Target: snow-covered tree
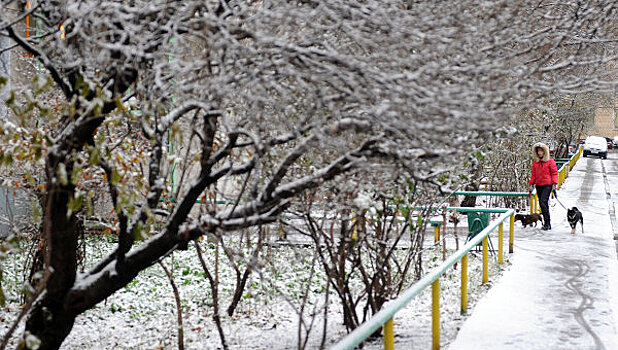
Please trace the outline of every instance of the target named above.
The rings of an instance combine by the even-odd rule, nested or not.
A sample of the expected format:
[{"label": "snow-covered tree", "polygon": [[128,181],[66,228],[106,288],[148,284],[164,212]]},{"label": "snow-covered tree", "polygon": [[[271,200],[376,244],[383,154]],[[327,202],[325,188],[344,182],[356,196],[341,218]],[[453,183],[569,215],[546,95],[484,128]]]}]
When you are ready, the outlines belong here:
[{"label": "snow-covered tree", "polygon": [[[0,32],[12,40],[15,51],[24,50],[45,70],[61,100],[61,108],[52,108],[36,98],[40,91],[21,93],[7,102],[15,114],[13,121],[1,125],[3,165],[44,163],[41,181],[42,234],[45,239],[43,289],[36,300],[26,322],[24,339],[40,341],[40,349],[57,349],[71,330],[75,318],[130,282],[139,272],[204,234],[219,234],[272,222],[300,195],[342,175],[352,173],[375,160],[396,162],[418,181],[431,180],[453,169],[457,157],[523,110],[534,107],[539,98],[551,93],[572,94],[613,88],[615,80],[610,64],[616,59],[616,2],[602,0],[553,2],[541,0],[461,1],[232,1],[79,1],[41,0],[15,15],[13,1],[3,2]],[[77,273],[78,214],[92,196],[87,181],[104,181],[114,214],[113,228],[119,236],[118,249],[85,273]],[[37,21],[37,34],[26,39],[17,29],[26,14]],[[41,120],[42,130],[26,127],[34,120]]]}]

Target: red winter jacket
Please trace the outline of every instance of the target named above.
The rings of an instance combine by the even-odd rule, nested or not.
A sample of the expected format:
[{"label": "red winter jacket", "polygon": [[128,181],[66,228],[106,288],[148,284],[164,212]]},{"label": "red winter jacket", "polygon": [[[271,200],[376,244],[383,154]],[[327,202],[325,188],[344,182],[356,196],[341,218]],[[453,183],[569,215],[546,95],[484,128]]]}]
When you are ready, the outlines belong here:
[{"label": "red winter jacket", "polygon": [[557,177],[558,173],[556,163],[552,158],[547,161],[533,161],[531,176],[529,184],[534,185],[550,185],[558,183]]},{"label": "red winter jacket", "polygon": [[[532,148],[533,162],[530,181],[529,182],[530,185],[552,185],[558,183],[557,176],[558,173],[556,164],[554,160],[550,158],[550,153],[549,148],[546,144],[538,142]],[[542,148],[544,151],[543,159],[539,159],[537,152],[537,148]]]}]

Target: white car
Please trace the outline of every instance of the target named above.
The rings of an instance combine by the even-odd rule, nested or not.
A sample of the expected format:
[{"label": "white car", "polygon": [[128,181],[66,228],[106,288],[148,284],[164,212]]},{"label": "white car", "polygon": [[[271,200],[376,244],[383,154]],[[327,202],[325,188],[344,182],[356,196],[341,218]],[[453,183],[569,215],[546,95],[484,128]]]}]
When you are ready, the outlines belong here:
[{"label": "white car", "polygon": [[614,136],[613,141],[614,146],[617,147],[618,147],[618,136]]},{"label": "white car", "polygon": [[583,156],[586,157],[589,155],[596,155],[604,159],[607,159],[608,149],[607,141],[604,137],[596,136],[590,136],[585,139],[583,150]]}]

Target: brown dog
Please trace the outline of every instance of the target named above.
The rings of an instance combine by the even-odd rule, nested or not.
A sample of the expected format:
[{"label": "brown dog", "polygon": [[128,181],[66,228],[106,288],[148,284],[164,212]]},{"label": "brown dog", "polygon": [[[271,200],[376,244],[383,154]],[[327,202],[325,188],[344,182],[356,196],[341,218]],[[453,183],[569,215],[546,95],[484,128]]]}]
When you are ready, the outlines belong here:
[{"label": "brown dog", "polygon": [[521,221],[524,228],[528,226],[528,225],[532,226],[533,223],[536,228],[537,222],[537,221],[541,221],[541,223],[543,223],[541,214],[535,213],[533,214],[516,214],[514,220],[515,221]]}]

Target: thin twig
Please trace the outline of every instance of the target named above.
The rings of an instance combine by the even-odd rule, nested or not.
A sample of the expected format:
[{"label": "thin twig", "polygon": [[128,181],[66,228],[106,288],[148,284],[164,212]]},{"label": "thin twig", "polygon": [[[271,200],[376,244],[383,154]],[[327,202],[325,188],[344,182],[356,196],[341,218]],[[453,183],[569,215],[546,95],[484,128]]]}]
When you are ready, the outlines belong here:
[{"label": "thin twig", "polygon": [[173,275],[171,273],[166,267],[161,260],[158,262],[166,274],[170,282],[174,295],[176,304],[177,312],[178,334],[178,350],[184,350],[184,336],[183,321],[181,301],[178,289],[174,281]]}]

